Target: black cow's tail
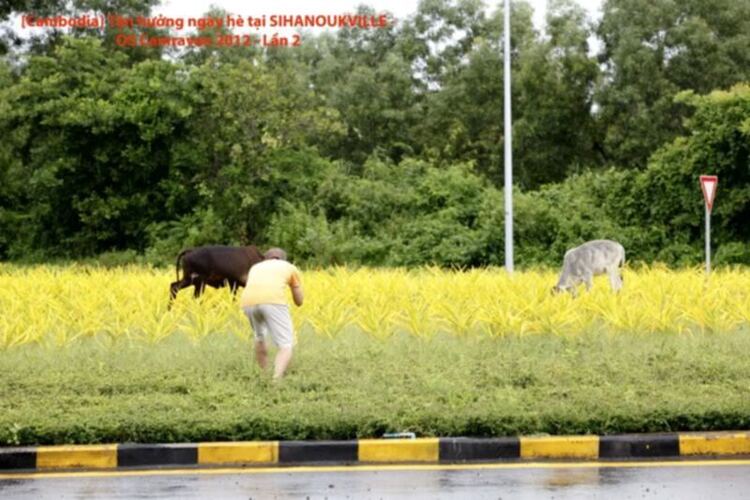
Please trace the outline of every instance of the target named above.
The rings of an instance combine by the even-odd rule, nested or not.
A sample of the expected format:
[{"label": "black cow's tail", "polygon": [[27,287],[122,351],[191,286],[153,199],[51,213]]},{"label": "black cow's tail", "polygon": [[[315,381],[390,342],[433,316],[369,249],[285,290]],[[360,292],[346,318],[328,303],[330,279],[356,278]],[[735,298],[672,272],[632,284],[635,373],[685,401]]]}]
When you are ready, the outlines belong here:
[{"label": "black cow's tail", "polygon": [[180,279],[179,273],[180,267],[180,262],[183,256],[191,250],[189,249],[185,249],[179,253],[176,259],[176,280],[179,281]]}]

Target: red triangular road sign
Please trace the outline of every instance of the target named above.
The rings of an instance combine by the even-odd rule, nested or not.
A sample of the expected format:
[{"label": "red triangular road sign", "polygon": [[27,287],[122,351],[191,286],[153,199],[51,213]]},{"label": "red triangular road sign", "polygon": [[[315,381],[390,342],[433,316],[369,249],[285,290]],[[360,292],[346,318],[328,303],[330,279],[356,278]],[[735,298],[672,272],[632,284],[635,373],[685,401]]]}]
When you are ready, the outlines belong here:
[{"label": "red triangular road sign", "polygon": [[713,204],[717,188],[718,182],[718,177],[713,175],[701,175],[700,180],[706,206],[709,212],[713,211],[712,210]]}]

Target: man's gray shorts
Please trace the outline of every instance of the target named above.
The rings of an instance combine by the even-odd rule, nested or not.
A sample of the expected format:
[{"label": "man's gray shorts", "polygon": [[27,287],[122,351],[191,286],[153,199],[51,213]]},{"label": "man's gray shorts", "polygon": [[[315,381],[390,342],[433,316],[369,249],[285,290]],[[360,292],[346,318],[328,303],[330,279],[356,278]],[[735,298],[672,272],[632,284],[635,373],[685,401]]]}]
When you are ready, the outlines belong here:
[{"label": "man's gray shorts", "polygon": [[276,345],[280,347],[292,347],[294,343],[293,323],[287,305],[281,304],[259,304],[253,306],[243,307],[243,311],[250,321],[255,337],[256,341],[264,341],[269,334]]}]

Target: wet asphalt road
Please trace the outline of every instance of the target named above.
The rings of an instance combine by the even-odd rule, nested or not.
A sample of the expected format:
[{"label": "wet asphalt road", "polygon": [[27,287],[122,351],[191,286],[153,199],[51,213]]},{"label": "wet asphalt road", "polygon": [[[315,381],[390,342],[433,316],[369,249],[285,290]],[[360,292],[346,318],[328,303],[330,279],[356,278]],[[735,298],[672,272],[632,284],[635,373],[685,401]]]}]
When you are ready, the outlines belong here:
[{"label": "wet asphalt road", "polygon": [[688,466],[660,466],[616,467],[545,465],[541,467],[462,469],[394,469],[302,470],[261,471],[234,470],[149,472],[145,475],[106,475],[102,476],[68,475],[64,477],[0,478],[0,498],[5,499],[231,499],[257,500],[272,499],[436,499],[440,498],[481,499],[744,499],[750,498],[750,461],[719,464],[703,462]]}]

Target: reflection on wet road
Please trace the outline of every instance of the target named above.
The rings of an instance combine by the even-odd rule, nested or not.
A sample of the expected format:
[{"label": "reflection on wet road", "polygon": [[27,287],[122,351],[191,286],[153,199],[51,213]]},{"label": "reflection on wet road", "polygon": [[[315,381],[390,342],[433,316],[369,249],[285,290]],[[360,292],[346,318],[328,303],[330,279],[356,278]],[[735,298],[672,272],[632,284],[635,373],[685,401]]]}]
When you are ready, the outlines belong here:
[{"label": "reflection on wet road", "polygon": [[449,498],[492,499],[586,499],[590,498],[623,499],[701,499],[712,498],[731,499],[750,498],[750,461],[715,461],[684,464],[646,463],[621,467],[586,464],[501,465],[497,466],[449,468],[434,467],[309,468],[265,470],[196,470],[113,473],[98,475],[72,474],[61,476],[14,477],[0,476],[0,499],[141,499],[164,498],[187,499],[339,499],[426,499]]}]

